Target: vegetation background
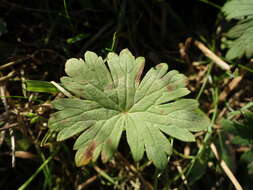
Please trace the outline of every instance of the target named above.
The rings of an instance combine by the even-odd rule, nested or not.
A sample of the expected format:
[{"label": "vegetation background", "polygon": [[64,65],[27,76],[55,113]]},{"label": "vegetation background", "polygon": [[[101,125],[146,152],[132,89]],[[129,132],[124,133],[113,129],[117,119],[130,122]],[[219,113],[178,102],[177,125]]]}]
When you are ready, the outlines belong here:
[{"label": "vegetation background", "polygon": [[[227,36],[229,30],[239,21],[235,19],[229,21],[226,17],[226,10],[221,8],[229,1],[223,0],[99,0],[53,0],[34,1],[18,0],[0,0],[0,94],[1,98],[0,109],[0,189],[7,190],[20,189],[56,190],[75,189],[79,190],[84,189],[136,189],[194,189],[230,190],[241,187],[234,187],[233,182],[238,181],[244,189],[253,189],[253,146],[253,115],[251,111],[253,94],[252,67],[251,51],[245,55],[236,52],[245,48],[244,44],[232,44],[234,39],[242,36],[235,35],[232,39]],[[168,62],[170,69],[176,69],[185,74],[189,80],[188,87],[192,92],[189,97],[198,99],[202,110],[210,117],[212,126],[208,131],[195,134],[197,139],[196,143],[183,143],[175,140],[173,153],[167,169],[163,171],[158,170],[145,159],[140,165],[136,165],[132,159],[124,139],[120,143],[119,151],[111,161],[105,164],[99,161],[77,169],[74,162],[73,139],[62,142],[49,141],[44,146],[40,146],[42,140],[48,129],[46,124],[50,114],[54,112],[49,103],[59,94],[48,91],[43,93],[31,92],[26,87],[27,80],[53,81],[58,82],[61,76],[65,75],[64,66],[67,59],[71,57],[82,57],[85,51],[90,50],[104,57],[111,51],[118,52],[126,47],[136,56],[145,56],[147,70],[161,62]],[[248,8],[252,13],[242,18],[251,18],[253,11],[251,0],[231,0],[248,4]],[[223,161],[234,174],[235,180],[229,178],[228,173],[222,166]],[[234,57],[225,56],[231,46],[238,47],[233,53]],[[223,59],[228,67],[221,67],[216,63]],[[39,90],[48,89],[44,86],[38,86]],[[214,153],[217,149],[219,156],[218,160]]]}]

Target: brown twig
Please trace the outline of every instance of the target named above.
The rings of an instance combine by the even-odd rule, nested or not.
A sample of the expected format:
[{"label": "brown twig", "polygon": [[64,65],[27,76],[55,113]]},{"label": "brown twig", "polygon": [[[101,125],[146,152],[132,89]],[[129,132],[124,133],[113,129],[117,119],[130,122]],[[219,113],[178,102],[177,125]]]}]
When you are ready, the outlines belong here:
[{"label": "brown twig", "polygon": [[221,93],[219,97],[219,101],[225,101],[225,100],[229,93],[230,92],[236,88],[243,78],[243,75],[236,77],[233,79],[232,80],[225,88]]},{"label": "brown twig", "polygon": [[194,40],[194,45],[199,49],[200,49],[205,56],[209,58],[216,63],[216,65],[223,69],[224,70],[228,71],[230,70],[230,66],[218,56],[209,49],[201,42],[196,40],[195,42]]},{"label": "brown twig", "polygon": [[26,151],[15,151],[15,156],[19,158],[26,159],[37,160],[38,158],[39,157],[34,154]]},{"label": "brown twig", "polygon": [[30,56],[26,56],[26,57],[21,58],[15,61],[12,61],[7,63],[0,66],[0,70],[2,70],[14,65],[22,62],[30,58]]},{"label": "brown twig", "polygon": [[2,70],[11,66],[17,64],[17,62],[13,61],[11,62],[10,62],[0,66],[0,70]]},{"label": "brown twig", "polygon": [[[7,95],[6,90],[7,92],[6,87],[3,83],[0,83],[0,91],[1,99],[3,103],[7,117],[9,117],[9,108],[8,103],[6,97],[6,93]],[[16,161],[15,154],[16,145],[15,147],[15,141],[14,130],[13,132],[12,128],[7,129],[9,130],[10,137],[11,141],[11,145],[12,161],[12,166],[14,169],[15,165],[15,159]]]},{"label": "brown twig", "polygon": [[[219,101],[225,101],[225,100],[229,93],[235,89],[239,84],[242,80],[245,75],[248,71],[249,70],[242,70],[238,73],[240,73],[240,76],[234,78],[230,81],[225,83],[226,87],[225,88],[221,93],[219,97]],[[253,59],[251,59],[249,64],[246,66],[251,67],[252,67],[253,63]]]},{"label": "brown twig", "polygon": [[181,58],[182,59],[184,60],[190,65],[191,62],[190,59],[188,52],[189,47],[192,41],[192,38],[187,38],[184,43],[179,43],[179,51]]},{"label": "brown twig", "polygon": [[17,126],[19,124],[17,123],[13,123],[11,124],[7,123],[2,127],[1,126],[0,131],[2,131],[10,129]]},{"label": "brown twig", "polygon": [[236,190],[243,190],[242,186],[240,184],[237,179],[236,179],[234,175],[227,165],[224,160],[221,160],[215,145],[213,144],[215,143],[211,143],[210,147],[216,158],[220,163],[220,165],[230,180],[233,184]]},{"label": "brown twig", "polygon": [[179,163],[180,162],[175,162],[176,167],[180,175],[183,182],[186,187],[187,190],[190,190],[190,188],[187,180],[185,175],[184,174],[183,170]]},{"label": "brown twig", "polygon": [[11,72],[6,75],[7,76],[0,77],[0,82],[2,82],[11,78],[15,75],[16,72],[15,71],[11,71]]},{"label": "brown twig", "polygon": [[85,188],[87,186],[92,183],[96,180],[97,180],[97,179],[99,175],[94,175],[96,176],[93,176],[88,179],[83,183],[78,185],[77,188],[77,190],[81,190]]}]

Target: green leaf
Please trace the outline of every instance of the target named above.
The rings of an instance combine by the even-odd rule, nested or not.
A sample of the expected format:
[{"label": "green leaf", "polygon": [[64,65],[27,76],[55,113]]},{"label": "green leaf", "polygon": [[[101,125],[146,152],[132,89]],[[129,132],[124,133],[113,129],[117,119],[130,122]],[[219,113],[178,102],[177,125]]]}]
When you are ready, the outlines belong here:
[{"label": "green leaf", "polygon": [[231,0],[226,3],[222,9],[226,16],[226,19],[230,20],[231,19],[236,19],[240,21],[228,32],[227,37],[231,39],[232,40],[230,44],[229,45],[229,50],[226,55],[226,59],[227,58],[231,60],[233,59],[243,57],[241,56],[246,55],[246,57],[251,57],[253,54],[253,21],[253,1],[247,0]]},{"label": "green leaf", "polygon": [[227,20],[228,19],[239,19],[243,17],[249,16],[253,16],[253,1],[249,0],[231,0],[227,2],[222,9],[225,12]]},{"label": "green leaf", "polygon": [[227,58],[231,60],[233,59],[243,57],[241,56],[246,55],[246,57],[251,57],[253,54],[253,19],[248,19],[240,22],[236,25],[229,31],[227,35],[233,41],[229,45],[230,48],[226,55]]},{"label": "green leaf", "polygon": [[77,151],[75,159],[77,166],[85,165],[91,160],[95,161],[100,154],[104,162],[108,161],[113,155],[117,149],[122,135],[124,131],[133,157],[135,161],[142,160],[145,151],[148,159],[153,161],[155,166],[162,169],[166,167],[171,152],[171,147],[168,136],[176,138],[183,141],[190,142],[195,140],[192,132],[198,131],[206,129],[209,123],[208,119],[198,108],[198,101],[190,99],[178,99],[190,93],[185,87],[186,81],[186,77],[174,70],[167,72],[168,65],[163,63],[149,70],[141,81],[141,77],[145,61],[143,57],[135,58],[127,49],[123,49],[118,56],[116,53],[109,53],[105,61],[92,52],[86,52],[84,56],[85,60],[72,58],[67,61],[65,68],[67,76],[61,78],[61,82],[64,88],[73,94],[76,98],[64,98],[53,101],[53,106],[60,111],[51,115],[49,122],[49,126],[52,131],[59,132],[56,140],[64,140],[80,133],[73,147]]},{"label": "green leaf", "polygon": [[253,112],[247,111],[243,113],[242,112],[243,119],[238,121],[236,121],[225,119],[221,122],[221,124],[224,130],[222,131],[225,133],[230,133],[234,135],[234,137],[232,141],[234,144],[245,145],[253,144]]},{"label": "green leaf", "polygon": [[247,172],[251,175],[253,174],[253,159],[252,161],[253,155],[253,151],[252,149],[250,150],[245,152],[241,155],[240,160],[245,163],[247,164],[247,170],[248,168]]},{"label": "green leaf", "polygon": [[35,92],[39,92],[56,93],[60,91],[52,84],[52,83],[44,81],[31,80],[27,80],[26,83],[26,90],[28,91]]},{"label": "green leaf", "polygon": [[[230,141],[234,144],[240,145],[243,146],[250,148],[240,156],[240,163],[239,167],[242,168],[246,167],[247,168],[245,172],[249,174],[247,175],[252,175],[253,173],[253,160],[252,162],[253,151],[252,147],[253,141],[253,112],[243,108],[239,110],[239,114],[234,114],[236,117],[240,116],[240,119],[234,120],[236,119],[232,120],[224,119],[221,123],[223,130],[223,134],[228,134],[228,133],[233,135],[233,139]],[[247,176],[243,176],[243,178],[247,179]]]}]

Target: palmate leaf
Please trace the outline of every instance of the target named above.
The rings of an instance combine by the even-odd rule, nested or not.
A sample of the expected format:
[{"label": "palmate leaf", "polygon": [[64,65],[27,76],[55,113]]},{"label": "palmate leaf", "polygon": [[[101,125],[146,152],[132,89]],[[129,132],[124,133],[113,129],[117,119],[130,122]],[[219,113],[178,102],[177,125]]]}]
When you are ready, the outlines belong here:
[{"label": "palmate leaf", "polygon": [[166,166],[168,158],[172,151],[168,136],[184,141],[190,142],[195,140],[192,132],[206,129],[209,121],[198,108],[198,101],[191,99],[177,99],[190,93],[185,87],[186,77],[174,70],[167,73],[168,65],[163,63],[158,65],[148,71],[141,81],[141,77],[145,61],[143,57],[135,58],[126,48],[118,55],[114,53],[109,53],[105,61],[92,52],[86,52],[84,57],[85,61],[81,59],[69,59],[66,64],[65,71],[68,76],[60,78],[62,85],[76,97],[69,99],[65,98],[59,99],[52,102],[53,106],[59,111],[51,115],[49,122],[49,126],[52,131],[58,132],[57,140],[62,141],[75,135],[81,133],[75,142],[74,147],[77,151],[75,159],[77,166],[85,165],[91,160],[95,161],[100,154],[103,161],[105,162],[109,160],[117,149],[122,133],[126,131],[127,143],[129,144],[132,155],[135,161],[141,160],[145,151],[148,158],[153,161],[156,167],[163,168]]},{"label": "palmate leaf", "polygon": [[226,3],[222,9],[226,16],[226,20],[236,19],[239,21],[235,26],[230,29],[227,35],[227,37],[231,39],[232,41],[230,45],[229,43],[229,50],[225,56],[229,59],[239,58],[246,54],[246,57],[251,57],[253,54],[253,1],[251,0],[231,0]]}]

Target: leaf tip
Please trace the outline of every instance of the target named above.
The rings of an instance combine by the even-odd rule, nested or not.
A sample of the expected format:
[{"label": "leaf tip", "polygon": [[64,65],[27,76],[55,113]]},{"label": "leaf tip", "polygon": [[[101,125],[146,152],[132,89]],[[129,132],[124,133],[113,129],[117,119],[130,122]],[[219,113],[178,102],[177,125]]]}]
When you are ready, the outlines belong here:
[{"label": "leaf tip", "polygon": [[79,167],[87,165],[91,160],[93,156],[94,150],[95,150],[97,146],[95,142],[93,141],[83,150],[85,151],[80,151],[82,152],[78,154],[78,153],[77,151],[75,159],[76,165],[78,167]]}]

